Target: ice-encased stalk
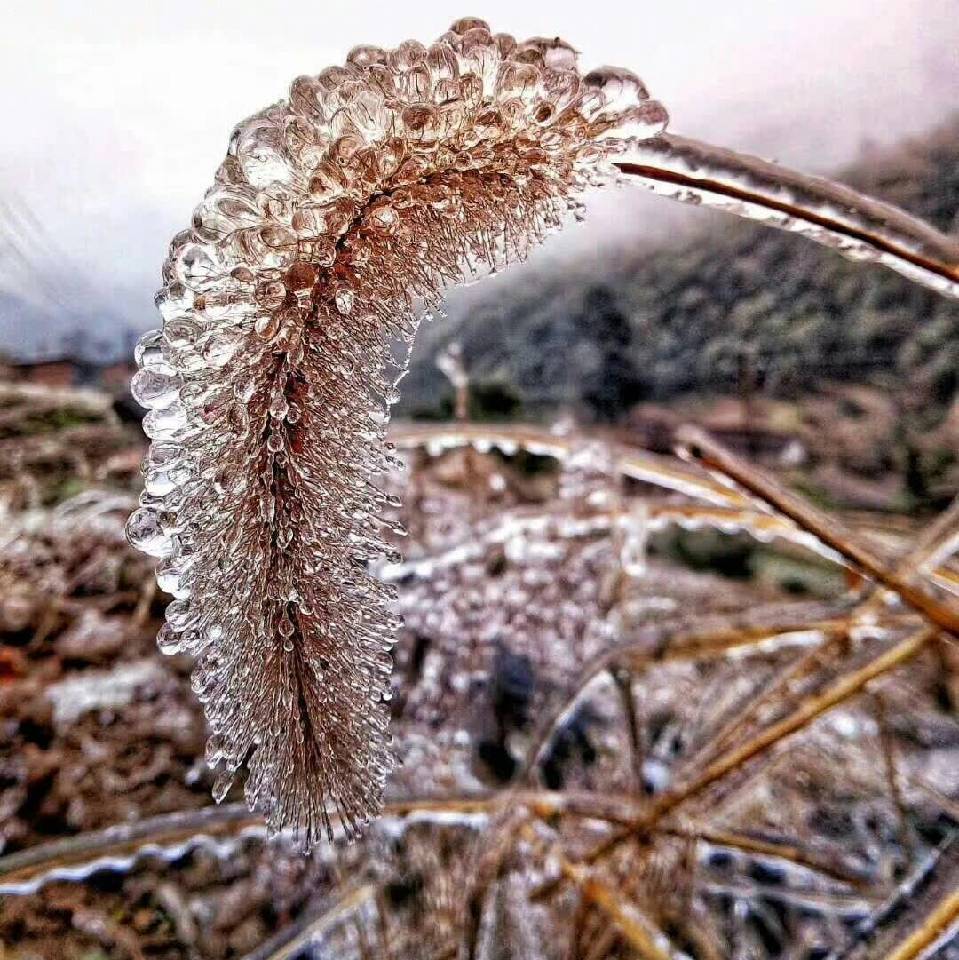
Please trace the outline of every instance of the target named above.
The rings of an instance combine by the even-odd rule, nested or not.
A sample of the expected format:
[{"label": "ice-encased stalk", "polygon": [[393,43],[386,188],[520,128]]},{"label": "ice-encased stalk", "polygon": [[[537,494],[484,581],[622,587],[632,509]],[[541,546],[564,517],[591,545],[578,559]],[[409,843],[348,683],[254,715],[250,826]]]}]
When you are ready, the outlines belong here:
[{"label": "ice-encased stalk", "polygon": [[636,183],[658,194],[684,202],[700,203],[793,232],[835,249],[850,259],[879,263],[943,295],[959,299],[959,240],[941,233],[917,217],[830,180],[798,173],[766,160],[671,134],[665,134],[635,144],[616,165]]},{"label": "ice-encased stalk", "polygon": [[391,653],[398,625],[392,613],[393,589],[372,573],[381,560],[396,560],[390,498],[379,490],[377,477],[396,465],[384,435],[396,392],[391,357],[396,337],[412,342],[422,304],[431,305],[467,271],[516,260],[577,209],[585,187],[616,179],[611,162],[637,136],[656,136],[666,123],[665,112],[628,70],[579,74],[573,49],[558,39],[520,42],[467,18],[429,47],[410,40],[391,51],[358,46],[341,66],[293,81],[289,97],[239,124],[213,185],[195,211],[191,228],[173,238],[157,302],[164,324],[139,342],[133,393],[148,410],[143,426],[153,443],[144,465],[145,492],[126,530],[132,543],[159,560],[158,583],[173,596],[158,641],[163,653],[185,652],[197,658],[192,680],[211,729],[206,760],[218,771],[213,796],[222,799],[244,766],[246,797],[274,829],[291,828],[307,846],[330,833],[334,820],[354,834],[378,811],[392,759],[388,733]]}]

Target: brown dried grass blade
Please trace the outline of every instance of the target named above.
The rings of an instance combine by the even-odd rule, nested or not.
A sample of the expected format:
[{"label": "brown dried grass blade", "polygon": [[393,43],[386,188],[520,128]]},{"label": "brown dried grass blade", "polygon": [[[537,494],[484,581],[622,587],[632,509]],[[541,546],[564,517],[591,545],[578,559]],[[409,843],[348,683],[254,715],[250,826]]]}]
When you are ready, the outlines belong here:
[{"label": "brown dried grass blade", "polygon": [[617,928],[625,939],[644,960],[672,960],[676,956],[674,952],[661,946],[658,941],[665,941],[665,937],[657,931],[633,903],[626,902],[619,892],[582,867],[560,857],[560,868],[564,876],[575,884],[585,898],[603,913]]},{"label": "brown dried grass blade", "polygon": [[738,712],[733,718],[702,746],[690,760],[690,765],[694,767],[710,762],[722,751],[729,748],[735,739],[755,723],[760,712],[774,703],[781,703],[787,698],[791,684],[825,662],[848,636],[848,628],[825,632],[823,641],[812,649],[803,652],[793,660],[747,703]]},{"label": "brown dried grass blade", "polygon": [[953,637],[959,639],[959,612],[913,585],[883,559],[862,544],[834,518],[825,514],[786,490],[773,478],[741,460],[698,428],[686,426],[676,434],[683,453],[706,468],[727,477],[749,493],[766,503],[805,529],[842,556],[851,564],[898,595],[904,603],[921,613],[925,618]]},{"label": "brown dried grass blade", "polygon": [[[735,736],[747,728],[761,709],[786,695],[792,682],[823,662],[825,658],[833,654],[837,646],[848,634],[840,630],[828,635],[822,644],[796,658],[761,693],[745,706],[735,718],[706,743],[693,760],[702,762],[704,758],[713,758],[718,751],[727,747]],[[907,578],[922,570],[925,565],[938,561],[940,550],[952,540],[959,524],[959,497],[934,522],[925,528],[905,555],[896,565],[896,572],[900,577]],[[882,591],[876,591],[849,613],[849,627],[866,616],[875,616],[882,608]]]},{"label": "brown dried grass blade", "polygon": [[[959,496],[931,524],[924,528],[908,551],[895,565],[895,572],[898,577],[907,580],[918,574],[925,573],[928,567],[933,567],[950,552],[959,531]],[[869,596],[859,609],[859,613],[873,613],[882,606],[882,591],[878,591]],[[929,573],[934,582],[939,575],[948,575],[948,569],[931,569]]]},{"label": "brown dried grass blade", "polygon": [[843,960],[917,960],[931,957],[939,946],[951,939],[959,930],[959,841],[953,835],[914,871],[900,887],[894,896],[879,909],[859,932],[855,942],[843,955]]},{"label": "brown dried grass blade", "polygon": [[[578,447],[578,438],[557,435],[547,430],[526,425],[482,424],[417,424],[395,424],[390,431],[390,440],[400,449],[425,448],[436,452],[472,445],[481,450],[496,448],[508,456],[518,449],[563,461],[575,453]],[[717,482],[707,474],[691,468],[671,458],[609,441],[613,469],[621,474],[666,489],[674,490],[715,505],[749,507],[749,499]]]},{"label": "brown dried grass blade", "polygon": [[0,890],[3,894],[32,893],[47,882],[58,880],[81,880],[97,866],[125,869],[149,853],[190,849],[204,843],[242,835],[245,830],[263,830],[261,818],[249,812],[244,804],[225,804],[158,816],[131,823],[125,823],[28,848],[0,858]]},{"label": "brown dried grass blade", "polygon": [[807,726],[823,714],[860,692],[872,681],[914,658],[937,633],[932,629],[927,628],[907,638],[881,654],[860,668],[840,678],[822,693],[807,700],[788,716],[775,723],[747,742],[735,747],[712,763],[687,785],[671,794],[665,794],[653,807],[660,816],[675,809],[679,804],[700,793],[710,785],[746,763],[754,757]]},{"label": "brown dried grass blade", "polygon": [[915,931],[887,955],[886,960],[916,960],[920,957],[929,955],[928,951],[938,943],[944,943],[956,930],[959,925],[959,890],[954,890],[938,903],[932,911],[924,917],[921,927]]},{"label": "brown dried grass blade", "polygon": [[872,681],[896,669],[917,656],[936,635],[935,629],[927,628],[908,637],[886,650],[858,669],[841,677],[822,693],[809,699],[793,712],[748,741],[728,751],[703,770],[686,785],[663,794],[649,805],[630,827],[615,832],[592,849],[583,860],[590,864],[604,857],[637,834],[650,831],[666,816],[751,760],[805,727],[828,711],[859,693]]},{"label": "brown dried grass blade", "polygon": [[655,643],[646,640],[636,643],[628,643],[602,654],[584,667],[572,692],[543,720],[532,738],[525,765],[518,778],[519,783],[527,782],[563,719],[598,676],[619,665],[628,666],[633,672],[647,669],[655,663],[707,659],[731,651],[760,646],[775,638],[793,633],[821,632],[828,637],[847,632],[849,623],[843,616],[824,620],[797,619],[753,627],[730,626],[707,630],[688,629],[668,632]]}]

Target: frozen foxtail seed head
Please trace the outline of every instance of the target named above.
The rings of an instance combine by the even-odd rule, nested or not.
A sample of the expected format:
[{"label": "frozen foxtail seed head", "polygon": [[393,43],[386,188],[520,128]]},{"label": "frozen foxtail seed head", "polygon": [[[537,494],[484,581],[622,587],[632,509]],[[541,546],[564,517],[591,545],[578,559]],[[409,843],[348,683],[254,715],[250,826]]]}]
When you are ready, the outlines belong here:
[{"label": "frozen foxtail seed head", "polygon": [[289,97],[236,127],[225,159],[187,229],[173,239],[157,301],[164,327],[144,336],[133,393],[148,410],[145,429],[155,442],[145,465],[147,487],[127,529],[132,543],[161,560],[160,584],[175,595],[160,639],[164,651],[185,651],[197,657],[193,683],[212,729],[208,760],[218,767],[217,799],[245,764],[247,801],[276,829],[290,827],[306,845],[329,833],[335,820],[351,835],[378,812],[390,760],[387,704],[394,633],[390,588],[377,580],[370,565],[392,553],[380,515],[388,506],[376,478],[394,465],[383,438],[395,390],[390,345],[396,336],[412,343],[421,310],[466,272],[519,259],[572,210],[585,187],[612,179],[611,159],[630,146],[630,137],[656,135],[666,115],[632,74],[606,69],[583,77],[573,48],[556,38],[520,42],[468,17],[428,47],[410,40],[393,50],[357,46],[344,65],[294,80]]}]

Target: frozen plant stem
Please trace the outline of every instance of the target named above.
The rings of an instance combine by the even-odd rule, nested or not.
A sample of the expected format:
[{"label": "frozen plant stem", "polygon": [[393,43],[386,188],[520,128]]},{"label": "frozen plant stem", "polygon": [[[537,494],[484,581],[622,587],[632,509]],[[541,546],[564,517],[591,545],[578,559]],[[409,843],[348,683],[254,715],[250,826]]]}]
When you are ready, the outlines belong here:
[{"label": "frozen plant stem", "polygon": [[213,794],[221,800],[243,766],[247,799],[274,830],[291,827],[305,847],[332,833],[334,819],[354,836],[381,808],[384,782],[392,763],[388,727],[394,590],[372,573],[378,562],[399,559],[392,539],[403,532],[387,512],[397,504],[379,488],[379,476],[399,466],[384,438],[398,373],[391,365],[396,338],[412,345],[422,305],[436,305],[445,287],[478,270],[515,261],[578,208],[584,188],[616,179],[610,160],[636,139],[662,132],[666,113],[628,70],[580,74],[572,47],[557,39],[519,42],[467,17],[428,48],[411,40],[390,51],[364,45],[350,52],[346,65],[295,80],[287,100],[239,124],[214,184],[171,246],[158,303],[165,325],[140,340],[134,394],[149,409],[143,425],[153,442],[145,467],[147,488],[127,527],[131,542],[160,560],[161,587],[174,594],[159,641],[163,652],[188,652],[197,658],[193,682],[212,730],[206,757],[219,772]]},{"label": "frozen plant stem", "polygon": [[945,896],[923,919],[921,926],[907,937],[903,942],[886,955],[885,960],[918,960],[918,958],[931,956],[931,948],[938,945],[945,945],[949,938],[949,933],[955,933],[959,920],[959,890],[955,890]]},{"label": "frozen plant stem", "polygon": [[904,603],[923,615],[931,623],[941,628],[954,640],[959,640],[959,613],[907,581],[896,568],[891,568],[860,543],[833,518],[827,516],[785,490],[773,479],[754,467],[745,463],[699,429],[687,426],[676,434],[682,453],[708,469],[722,474],[805,529],[869,576],[897,594]]},{"label": "frozen plant stem", "polygon": [[391,408],[398,398],[394,343],[413,344],[422,309],[437,305],[445,289],[466,277],[519,260],[581,207],[584,190],[629,178],[681,200],[713,203],[800,233],[856,259],[877,260],[946,295],[958,296],[956,244],[906,215],[837,186],[665,134],[668,116],[634,73],[608,66],[582,74],[574,48],[558,38],[518,41],[475,18],[462,18],[430,46],[408,40],[392,50],[359,45],[340,66],[294,80],[288,97],[237,125],[211,187],[170,247],[157,304],[164,323],[139,341],[133,394],[147,410],[143,428],[153,442],[144,464],[145,490],[126,528],[131,543],[159,560],[158,582],[173,598],[157,642],[164,653],[186,652],[195,658],[193,685],[211,728],[206,759],[217,772],[213,796],[222,800],[243,769],[247,804],[264,815],[271,830],[290,828],[304,847],[333,834],[334,821],[353,836],[382,808],[384,784],[393,762],[388,732],[394,589],[374,574],[383,561],[395,562],[401,527],[389,517],[397,502],[379,487],[379,476],[399,466],[385,437]]},{"label": "frozen plant stem", "polygon": [[243,960],[289,960],[302,955],[304,950],[321,945],[322,938],[334,928],[342,924],[349,918],[359,912],[375,895],[375,887],[364,884],[341,897],[329,908],[316,915],[310,915],[297,921],[276,935],[251,954],[247,955]]},{"label": "frozen plant stem", "polygon": [[[248,812],[243,804],[227,804],[155,816],[41,844],[0,858],[0,895],[30,895],[50,882],[85,879],[98,869],[126,869],[144,856],[161,854],[171,857],[205,843],[225,843],[248,834],[262,836],[262,820]],[[599,818],[620,826],[633,821],[635,798],[615,795],[599,800],[591,793],[532,791],[497,793],[400,799],[384,804],[383,817],[425,819],[435,816],[440,821],[454,817],[493,816],[511,804],[526,806],[538,817]]]},{"label": "frozen plant stem", "polygon": [[707,767],[691,784],[672,795],[665,795],[663,801],[657,805],[659,814],[667,812],[688,798],[697,794],[732,770],[741,766],[758,754],[804,727],[827,711],[858,693],[871,681],[915,657],[935,635],[935,630],[925,629],[904,640],[858,670],[841,678],[822,694],[808,700],[791,713],[742,745],[734,747]]},{"label": "frozen plant stem", "polygon": [[797,173],[770,162],[672,134],[664,134],[636,145],[629,159],[618,163],[622,172],[652,191],[684,201],[712,206],[797,233],[836,249],[852,259],[878,262],[946,296],[959,297],[959,242],[895,207],[828,180]]},{"label": "frozen plant stem", "polygon": [[610,886],[579,865],[574,864],[560,855],[559,860],[562,874],[579,889],[583,897],[597,908],[614,924],[624,938],[643,960],[672,960],[675,956],[674,952],[660,945],[657,941],[661,936],[655,937],[648,922],[633,904],[626,901],[622,892]]}]

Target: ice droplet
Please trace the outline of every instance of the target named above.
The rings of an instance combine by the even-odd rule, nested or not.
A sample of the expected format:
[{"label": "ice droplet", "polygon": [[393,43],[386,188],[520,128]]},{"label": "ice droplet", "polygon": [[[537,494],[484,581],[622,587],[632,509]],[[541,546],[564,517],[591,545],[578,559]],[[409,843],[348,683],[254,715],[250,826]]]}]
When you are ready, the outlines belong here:
[{"label": "ice droplet", "polygon": [[141,406],[149,408],[160,408],[168,406],[176,400],[182,382],[179,376],[160,373],[152,369],[146,368],[140,370],[133,378],[131,385],[131,391],[134,398]]},{"label": "ice droplet", "polygon": [[335,302],[337,310],[344,315],[348,315],[352,312],[354,304],[354,296],[353,292],[347,289],[340,289],[335,296]]},{"label": "ice droplet", "polygon": [[167,622],[160,629],[157,638],[157,645],[159,650],[162,654],[170,656],[178,654],[182,651],[180,640],[180,635],[173,630]]},{"label": "ice droplet", "polygon": [[176,267],[178,276],[185,287],[191,290],[201,290],[218,276],[220,272],[214,255],[206,246],[198,243],[190,243],[181,250],[178,257]]},{"label": "ice droplet", "polygon": [[158,565],[156,573],[157,584],[161,590],[179,599],[186,599],[189,595],[189,590],[183,586],[181,569],[175,560],[168,559]]},{"label": "ice droplet", "polygon": [[276,393],[270,403],[269,410],[271,417],[282,420],[286,417],[289,410],[289,404],[285,396],[281,393]]},{"label": "ice droplet", "polygon": [[163,335],[161,330],[157,329],[149,331],[140,338],[134,349],[134,360],[141,368],[153,370],[159,373],[169,375],[175,373],[174,369],[167,360],[163,351]]},{"label": "ice droplet", "polygon": [[230,773],[222,772],[216,776],[212,788],[212,794],[214,801],[218,804],[224,800],[228,793],[233,783],[234,778]]},{"label": "ice droplet", "polygon": [[182,630],[188,626],[190,619],[191,610],[188,601],[181,599],[176,599],[168,605],[166,612],[166,620],[168,625],[175,630]]},{"label": "ice droplet", "polygon": [[160,523],[159,516],[151,510],[142,508],[134,512],[127,522],[125,530],[127,538],[131,545],[149,555],[159,558],[169,557],[173,552],[173,542],[164,532]]},{"label": "ice droplet", "polygon": [[213,367],[223,367],[230,361],[240,344],[239,338],[229,334],[220,334],[210,339],[204,347],[202,353],[204,359]]},{"label": "ice droplet", "polygon": [[585,90],[596,91],[602,94],[604,107],[604,111],[623,111],[650,97],[646,87],[637,75],[631,71],[623,68],[605,66],[591,71],[583,77],[583,86]]},{"label": "ice droplet", "polygon": [[254,325],[254,330],[257,336],[266,341],[273,339],[279,331],[281,324],[280,317],[274,314],[258,317]]},{"label": "ice droplet", "polygon": [[187,424],[187,413],[185,408],[179,401],[175,401],[162,408],[151,409],[143,419],[143,428],[146,435],[155,440],[166,440],[174,438]]}]

